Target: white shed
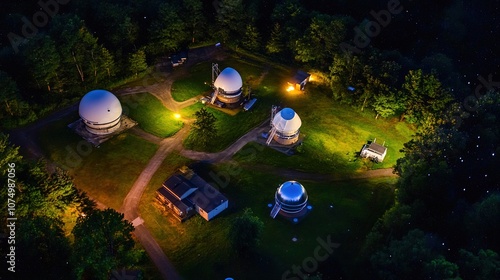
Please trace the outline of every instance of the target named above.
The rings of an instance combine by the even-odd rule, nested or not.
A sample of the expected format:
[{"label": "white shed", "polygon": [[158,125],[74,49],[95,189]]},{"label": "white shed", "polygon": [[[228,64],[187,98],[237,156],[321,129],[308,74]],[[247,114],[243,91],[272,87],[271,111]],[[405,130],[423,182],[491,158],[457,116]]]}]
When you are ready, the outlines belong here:
[{"label": "white shed", "polygon": [[369,158],[375,161],[376,162],[382,162],[384,159],[386,155],[387,151],[387,147],[384,146],[377,143],[375,143],[375,139],[373,142],[364,145],[360,153],[360,156],[364,158]]}]

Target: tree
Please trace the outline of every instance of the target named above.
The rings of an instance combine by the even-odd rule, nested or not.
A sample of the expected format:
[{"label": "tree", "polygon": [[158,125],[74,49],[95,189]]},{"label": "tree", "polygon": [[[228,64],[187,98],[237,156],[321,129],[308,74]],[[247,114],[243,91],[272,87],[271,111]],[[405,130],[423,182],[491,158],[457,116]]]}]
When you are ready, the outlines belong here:
[{"label": "tree", "polygon": [[[357,95],[359,94],[357,89],[360,85],[358,78],[362,74],[363,66],[362,59],[356,55],[351,56],[344,53],[340,54],[334,54],[333,61],[329,69],[330,71],[330,86],[335,100],[345,104],[354,104],[358,99]],[[348,90],[348,87],[353,87],[355,88],[354,92]]]},{"label": "tree", "polygon": [[243,37],[242,42],[243,47],[251,51],[257,51],[260,47],[261,46],[260,37],[259,33],[256,27],[252,24],[248,24],[246,27],[246,30]]},{"label": "tree", "polygon": [[36,115],[27,103],[22,100],[16,83],[7,73],[0,70],[0,127],[8,128],[12,128],[17,126],[22,125],[28,122],[36,119]]},{"label": "tree", "polygon": [[149,29],[150,36],[151,38],[149,48],[153,54],[160,54],[177,50],[186,39],[186,26],[184,22],[180,17],[178,8],[174,5],[165,3],[160,6],[158,16],[152,23]]},{"label": "tree", "polygon": [[[9,142],[8,135],[4,134],[0,132],[0,166],[7,167],[9,163],[13,163],[15,164],[20,162],[22,158],[22,157],[19,153],[19,147],[13,145]],[[4,168],[0,169],[0,176],[5,177],[4,175],[8,173],[7,172],[8,168]],[[6,188],[1,188],[4,189]]]},{"label": "tree", "polygon": [[133,225],[128,221],[124,219],[124,215],[109,208],[104,210],[96,210],[84,216],[79,217],[73,230],[74,240],[72,259],[77,279],[92,277],[94,279],[108,279],[112,269],[129,267],[137,263],[143,251],[134,249],[134,241],[131,235],[134,229]]},{"label": "tree", "polygon": [[500,259],[498,253],[491,250],[485,250],[481,249],[476,255],[466,250],[462,249],[459,251],[460,255],[460,271],[464,278],[465,279],[479,280],[500,279]]},{"label": "tree", "polygon": [[314,64],[322,68],[326,68],[332,62],[331,59],[335,53],[339,53],[338,45],[345,40],[347,29],[347,24],[349,20],[347,17],[337,17],[324,14],[316,14],[312,19],[304,35],[296,41],[294,50],[295,54],[295,59],[302,62],[314,62]]},{"label": "tree", "polygon": [[474,239],[472,243],[479,247],[500,250],[500,243],[497,239],[497,237],[500,232],[500,225],[498,221],[500,221],[500,194],[494,193],[474,205],[467,215],[465,223],[467,225],[470,236],[474,236]]},{"label": "tree", "polygon": [[203,25],[206,21],[203,13],[203,4],[201,0],[183,0],[184,12],[183,11],[184,17],[186,24],[186,28],[191,35],[191,42],[195,44],[195,38],[199,38],[203,34],[205,29]]},{"label": "tree", "polygon": [[280,54],[284,51],[285,47],[284,38],[280,24],[276,22],[273,26],[269,40],[266,45],[266,50],[268,54]]},{"label": "tree", "polygon": [[410,70],[408,74],[405,76],[405,80],[402,86],[401,93],[400,95],[404,101],[405,107],[405,111],[402,117],[410,123],[420,123],[424,119],[426,115],[440,115],[446,108],[446,107],[453,99],[449,92],[443,89],[439,80],[432,74],[424,74],[422,70]]},{"label": "tree", "polygon": [[200,110],[195,113],[196,120],[193,124],[193,130],[196,141],[201,147],[206,148],[209,146],[210,142],[216,138],[217,134],[216,119],[214,115],[206,110],[205,108],[201,108]]},{"label": "tree", "polygon": [[62,228],[63,224],[59,219],[52,219],[45,217],[36,217],[30,218],[24,217],[19,222],[19,226],[16,230],[16,257],[20,259],[16,263],[16,274],[19,279],[38,279],[42,278],[49,279],[72,279],[72,269],[68,261],[70,257],[71,251],[70,243]]},{"label": "tree", "polygon": [[377,114],[376,119],[379,116],[386,118],[401,113],[404,108],[404,104],[402,103],[400,98],[398,97],[396,92],[389,91],[385,94],[378,95],[374,96],[374,100],[372,104],[373,108]]},{"label": "tree", "polygon": [[136,78],[137,77],[139,72],[142,72],[146,70],[148,66],[146,62],[146,56],[144,50],[141,49],[136,52],[129,55],[129,69],[131,73],[135,74]]},{"label": "tree", "polygon": [[216,9],[216,21],[218,30],[217,34],[223,42],[227,42],[231,39],[236,40],[239,38],[239,34],[245,34],[245,27],[244,23],[246,22],[245,15],[245,11],[242,0],[222,0],[215,3],[219,3]]},{"label": "tree", "polygon": [[229,239],[233,247],[240,253],[248,253],[252,249],[259,243],[261,236],[263,232],[264,226],[263,222],[256,216],[255,216],[250,208],[246,208],[243,212],[243,214],[235,218],[232,223],[230,228],[229,235]]},{"label": "tree", "polygon": [[442,256],[433,251],[427,242],[425,233],[420,230],[416,229],[411,231],[400,240],[392,240],[388,246],[375,253],[371,258],[371,262],[380,278],[385,279],[459,279],[458,275],[458,265],[449,262]]},{"label": "tree", "polygon": [[60,56],[61,62],[60,70],[58,76],[64,91],[79,93],[84,90],[89,86],[95,87],[100,85],[100,81],[106,84],[108,80],[100,76],[109,76],[106,65],[110,65],[106,52],[102,50],[102,46],[98,44],[98,40],[86,27],[83,21],[77,16],[73,14],[65,14],[63,15],[56,15],[51,22],[50,36],[54,41]]},{"label": "tree", "polygon": [[302,35],[302,31],[304,27],[304,22],[308,22],[308,13],[304,6],[297,0],[285,0],[277,3],[273,11],[271,16],[273,21],[279,24],[282,29],[283,37],[287,41],[285,42],[287,49],[292,50],[295,43],[298,38]]},{"label": "tree", "polygon": [[30,39],[28,45],[23,51],[26,61],[34,79],[39,89],[42,86],[46,86],[47,91],[51,91],[51,83],[56,83],[57,72],[60,65],[60,58],[53,40],[48,36],[43,35]]},{"label": "tree", "polygon": [[[138,38],[139,32],[139,27],[137,23],[130,18],[133,11],[130,6],[111,3],[107,1],[97,1],[97,3],[91,3],[93,9],[95,6],[94,13],[95,17],[94,22],[95,29],[97,33],[107,47],[113,50],[120,50],[124,49],[127,50],[131,48]],[[94,27],[91,24],[90,27]]]},{"label": "tree", "polygon": [[17,213],[22,216],[29,217],[34,217],[39,216],[54,219],[59,219],[69,206],[75,206],[79,205],[81,197],[70,176],[65,171],[58,169],[52,174],[47,173],[46,166],[43,162],[38,162],[28,168],[24,174],[19,174],[17,185],[20,193],[17,197],[18,201]]}]

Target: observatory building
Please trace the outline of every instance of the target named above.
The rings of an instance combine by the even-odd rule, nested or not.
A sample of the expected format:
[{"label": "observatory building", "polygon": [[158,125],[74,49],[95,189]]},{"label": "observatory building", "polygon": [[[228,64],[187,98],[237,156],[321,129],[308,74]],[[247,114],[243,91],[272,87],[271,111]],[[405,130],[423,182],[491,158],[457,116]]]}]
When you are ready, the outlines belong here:
[{"label": "observatory building", "polygon": [[299,138],[300,131],[299,130],[302,123],[300,117],[296,114],[294,110],[290,108],[285,108],[280,111],[273,116],[271,124],[272,128],[267,142],[268,145],[273,140],[280,144],[285,145],[291,145],[297,142]]},{"label": "observatory building", "polygon": [[120,128],[120,122],[122,115],[122,107],[118,98],[109,91],[99,89],[88,92],[81,100],[79,106],[79,114],[85,125],[86,130],[93,134],[102,135],[113,133]]},{"label": "observatory building", "polygon": [[156,192],[156,197],[163,207],[164,210],[167,210],[174,214],[173,216],[180,221],[185,221],[196,213],[203,217],[205,220],[209,221],[218,215],[224,210],[228,208],[228,199],[222,194],[189,168],[183,167],[165,181],[161,187]]},{"label": "observatory building", "polygon": [[308,200],[308,196],[305,189],[299,182],[295,181],[288,181],[279,186],[275,194],[275,204],[271,211],[270,216],[273,218],[275,218],[279,212],[283,216],[290,218],[296,218],[301,217],[305,215],[308,209],[306,208]]},{"label": "observatory building", "polygon": [[224,104],[229,107],[233,108],[239,106],[240,101],[242,96],[242,88],[243,84],[242,79],[239,73],[234,69],[229,67],[225,68],[222,72],[218,73],[218,65],[214,63],[213,68],[213,78],[216,81],[213,81],[214,93],[211,102],[213,105],[216,100]]}]

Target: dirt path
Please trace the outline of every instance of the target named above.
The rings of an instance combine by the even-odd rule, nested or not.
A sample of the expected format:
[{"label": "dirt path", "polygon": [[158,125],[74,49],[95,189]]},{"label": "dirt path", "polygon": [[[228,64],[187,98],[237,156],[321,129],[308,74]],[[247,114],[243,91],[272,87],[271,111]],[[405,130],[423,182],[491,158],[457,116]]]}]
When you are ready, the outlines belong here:
[{"label": "dirt path", "polygon": [[148,163],[134,183],[126,197],[119,211],[125,214],[125,219],[133,222],[135,229],[134,234],[144,247],[159,270],[164,279],[180,279],[173,265],[164,253],[159,245],[144,225],[142,219],[139,215],[138,207],[142,194],[149,183],[151,179],[165,159],[171,152],[182,148],[182,140],[186,137],[189,132],[190,126],[186,124],[185,126],[172,137],[162,140],[157,151]]},{"label": "dirt path", "polygon": [[[326,174],[307,172],[289,169],[266,165],[253,165],[250,167],[254,170],[263,172],[273,174],[277,176],[282,177],[286,180],[310,181],[321,182],[326,182],[345,181],[361,179],[379,178],[386,177],[397,177],[398,175],[394,174],[392,168],[369,170],[362,172],[351,174],[347,176],[343,176],[336,174]],[[242,164],[243,168],[248,165]]]},{"label": "dirt path", "polygon": [[250,142],[257,140],[257,139],[261,132],[269,130],[268,129],[269,120],[266,120],[258,126],[248,132],[237,140],[231,145],[224,150],[220,152],[215,153],[211,153],[201,152],[183,149],[181,151],[181,155],[194,160],[203,161],[207,161],[213,163],[215,163],[228,160],[243,147]]}]

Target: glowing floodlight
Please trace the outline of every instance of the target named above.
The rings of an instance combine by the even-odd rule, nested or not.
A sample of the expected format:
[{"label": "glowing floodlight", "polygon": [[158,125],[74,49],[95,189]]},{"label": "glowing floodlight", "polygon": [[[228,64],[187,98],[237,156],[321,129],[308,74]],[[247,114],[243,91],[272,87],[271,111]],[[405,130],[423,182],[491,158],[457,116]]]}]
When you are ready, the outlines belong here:
[{"label": "glowing floodlight", "polygon": [[294,86],[290,85],[286,90],[288,91],[286,92],[289,92],[294,90]]},{"label": "glowing floodlight", "polygon": [[181,117],[181,115],[177,113],[175,113],[174,116],[175,119],[180,119]]}]

